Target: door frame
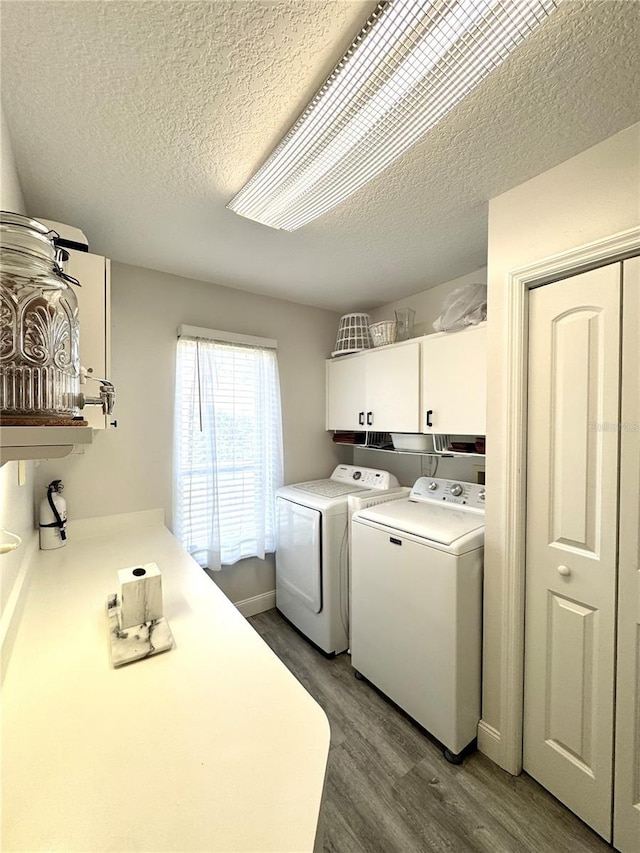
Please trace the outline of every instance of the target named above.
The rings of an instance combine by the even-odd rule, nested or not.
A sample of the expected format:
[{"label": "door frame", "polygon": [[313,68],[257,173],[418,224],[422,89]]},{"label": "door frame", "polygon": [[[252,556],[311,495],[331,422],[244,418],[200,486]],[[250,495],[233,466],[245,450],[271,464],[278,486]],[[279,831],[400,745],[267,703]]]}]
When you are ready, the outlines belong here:
[{"label": "door frame", "polygon": [[501,484],[501,516],[506,522],[503,538],[501,591],[502,595],[501,627],[503,640],[500,668],[501,695],[503,712],[501,732],[480,723],[480,736],[489,748],[485,750],[489,756],[510,773],[517,775],[522,771],[524,692],[525,559],[527,416],[528,326],[528,298],[530,289],[610,263],[616,262],[640,253],[640,227],[626,230],[512,270],[507,275],[507,300],[505,306],[507,330],[506,371],[507,379],[503,410],[506,425],[505,472]]}]

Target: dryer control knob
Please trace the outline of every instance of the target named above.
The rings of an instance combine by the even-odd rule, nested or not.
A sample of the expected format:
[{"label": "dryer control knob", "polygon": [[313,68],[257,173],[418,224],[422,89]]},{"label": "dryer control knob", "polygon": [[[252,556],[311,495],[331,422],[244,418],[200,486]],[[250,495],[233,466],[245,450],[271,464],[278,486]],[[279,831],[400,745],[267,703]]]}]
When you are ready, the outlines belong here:
[{"label": "dryer control knob", "polygon": [[437,483],[433,481],[429,483],[428,489],[431,491],[436,491],[438,488],[438,483]]},{"label": "dryer control knob", "polygon": [[463,491],[463,487],[459,484],[455,483],[451,486],[450,491],[450,492],[453,496],[457,496],[456,497],[461,495]]}]

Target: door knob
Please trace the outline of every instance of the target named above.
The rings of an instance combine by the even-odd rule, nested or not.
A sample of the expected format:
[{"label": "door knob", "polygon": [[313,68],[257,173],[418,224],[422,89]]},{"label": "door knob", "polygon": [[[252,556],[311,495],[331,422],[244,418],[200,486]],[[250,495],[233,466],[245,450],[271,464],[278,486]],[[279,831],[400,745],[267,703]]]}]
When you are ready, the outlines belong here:
[{"label": "door knob", "polygon": [[557,570],[560,575],[564,577],[567,577],[571,575],[571,569],[567,566],[563,565],[559,565]]}]

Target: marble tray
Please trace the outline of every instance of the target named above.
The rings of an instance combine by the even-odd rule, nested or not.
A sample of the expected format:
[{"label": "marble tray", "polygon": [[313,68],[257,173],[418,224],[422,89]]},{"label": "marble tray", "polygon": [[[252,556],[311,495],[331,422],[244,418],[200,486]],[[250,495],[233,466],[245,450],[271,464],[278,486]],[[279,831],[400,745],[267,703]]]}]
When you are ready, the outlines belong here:
[{"label": "marble tray", "polygon": [[174,640],[168,623],[164,617],[122,630],[120,615],[120,602],[118,594],[111,594],[107,600],[106,609],[108,624],[110,657],[112,666],[116,668],[125,664],[169,650],[174,646]]}]

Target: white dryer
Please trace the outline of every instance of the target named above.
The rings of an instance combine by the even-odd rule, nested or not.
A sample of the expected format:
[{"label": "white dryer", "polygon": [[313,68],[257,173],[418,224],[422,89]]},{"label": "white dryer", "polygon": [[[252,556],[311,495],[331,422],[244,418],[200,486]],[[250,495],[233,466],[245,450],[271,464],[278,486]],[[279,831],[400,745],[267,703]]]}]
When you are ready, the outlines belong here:
[{"label": "white dryer", "polygon": [[326,654],[335,654],[345,651],[349,646],[348,557],[348,495],[365,493],[374,490],[375,494],[398,487],[398,481],[393,475],[385,471],[348,465],[338,465],[330,478],[284,486],[276,492],[277,543],[276,556],[276,608]]},{"label": "white dryer", "polygon": [[417,480],[409,498],[358,511],[353,517],[351,535],[351,642],[352,666],[438,739],[445,747],[445,758],[457,764],[464,749],[476,738],[481,706],[482,591],[485,486],[426,477]]}]

